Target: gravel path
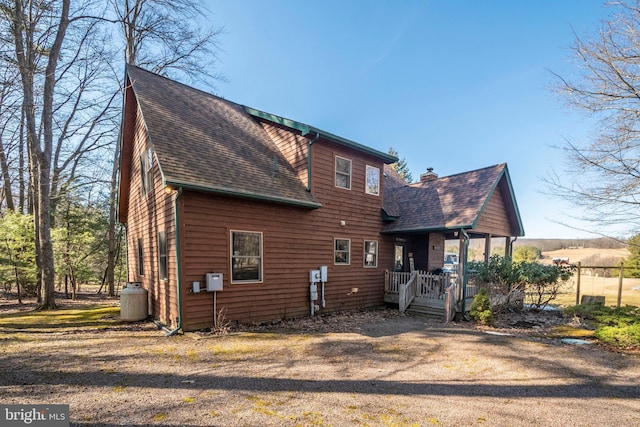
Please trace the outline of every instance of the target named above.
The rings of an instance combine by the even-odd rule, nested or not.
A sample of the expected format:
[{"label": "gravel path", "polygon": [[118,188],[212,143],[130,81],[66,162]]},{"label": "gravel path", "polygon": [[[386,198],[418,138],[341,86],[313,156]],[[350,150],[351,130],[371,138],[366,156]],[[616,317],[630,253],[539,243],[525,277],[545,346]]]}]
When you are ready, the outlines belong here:
[{"label": "gravel path", "polygon": [[408,426],[640,426],[640,356],[614,353],[595,345],[566,345],[556,338],[546,338],[544,328],[534,331],[502,329],[482,330],[467,324],[450,324],[385,311],[372,313],[357,313],[238,329],[222,336],[198,332],[168,338],[148,322],[112,328],[106,331],[78,330],[47,333],[5,330],[0,332],[0,402],[7,404],[69,403],[72,425],[87,426]]}]

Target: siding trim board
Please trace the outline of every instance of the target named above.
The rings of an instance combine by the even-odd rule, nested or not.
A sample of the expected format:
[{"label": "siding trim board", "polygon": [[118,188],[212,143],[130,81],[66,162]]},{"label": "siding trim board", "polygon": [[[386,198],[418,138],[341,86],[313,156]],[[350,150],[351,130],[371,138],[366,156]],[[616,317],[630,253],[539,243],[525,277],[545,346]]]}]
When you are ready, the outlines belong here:
[{"label": "siding trim board", "polygon": [[168,179],[166,179],[166,186],[179,187],[189,190],[197,191],[222,195],[239,197],[254,200],[264,201],[278,203],[311,209],[316,209],[322,206],[320,203],[306,203],[298,200],[281,197],[277,197],[240,192],[231,189],[208,187],[204,187]]}]

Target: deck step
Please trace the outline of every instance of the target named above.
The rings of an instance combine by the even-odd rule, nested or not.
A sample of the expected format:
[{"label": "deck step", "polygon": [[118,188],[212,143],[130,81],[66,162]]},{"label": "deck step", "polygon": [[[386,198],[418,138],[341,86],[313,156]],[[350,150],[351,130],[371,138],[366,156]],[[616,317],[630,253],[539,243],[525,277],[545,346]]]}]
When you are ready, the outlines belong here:
[{"label": "deck step", "polygon": [[443,319],[445,318],[445,310],[437,308],[422,306],[411,304],[407,309],[408,312],[415,314]]}]

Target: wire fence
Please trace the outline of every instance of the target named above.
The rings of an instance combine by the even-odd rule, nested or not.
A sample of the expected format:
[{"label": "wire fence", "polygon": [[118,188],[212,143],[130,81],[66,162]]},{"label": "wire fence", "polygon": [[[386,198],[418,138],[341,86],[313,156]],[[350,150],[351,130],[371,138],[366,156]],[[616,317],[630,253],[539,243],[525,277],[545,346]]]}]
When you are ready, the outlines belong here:
[{"label": "wire fence", "polygon": [[[623,305],[633,305],[640,306],[640,278],[625,277],[625,270],[637,272],[637,268],[625,267],[623,263],[615,266],[583,265],[579,262],[575,266],[576,269],[573,276],[573,281],[576,305],[591,302],[605,303],[619,307]],[[615,304],[611,303],[614,299]]]}]

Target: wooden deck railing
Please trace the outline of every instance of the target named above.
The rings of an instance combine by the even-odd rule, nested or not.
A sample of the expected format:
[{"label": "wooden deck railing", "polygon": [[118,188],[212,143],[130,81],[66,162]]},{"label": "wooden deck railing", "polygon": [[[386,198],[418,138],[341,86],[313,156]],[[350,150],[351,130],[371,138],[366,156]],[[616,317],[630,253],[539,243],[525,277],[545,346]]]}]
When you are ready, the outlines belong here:
[{"label": "wooden deck railing", "polygon": [[457,278],[446,288],[445,294],[445,320],[448,324],[455,316],[456,312],[457,298],[459,286]]},{"label": "wooden deck railing", "polygon": [[404,284],[398,285],[399,297],[399,312],[404,313],[409,306],[413,301],[416,295],[417,283],[418,281],[416,272],[411,273],[409,280]]},{"label": "wooden deck railing", "polygon": [[392,272],[386,271],[385,276],[385,293],[398,295],[399,312],[404,312],[416,297],[437,300],[445,300],[447,321],[451,320],[455,314],[456,305],[459,300],[460,289],[457,276],[452,276],[450,273],[440,274],[429,273],[424,271],[416,271],[412,273],[406,272]]}]

